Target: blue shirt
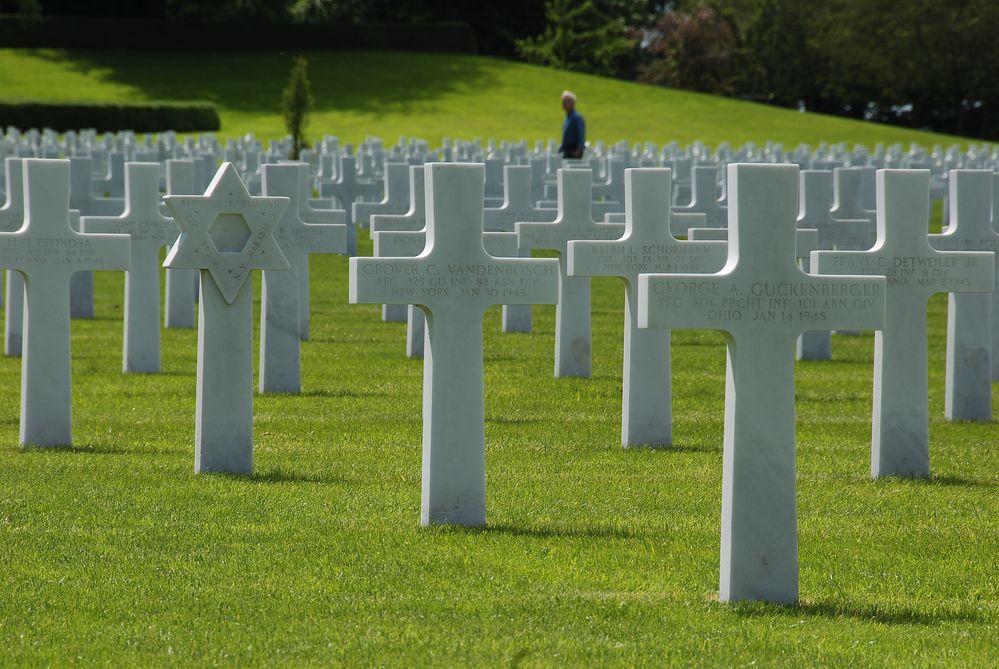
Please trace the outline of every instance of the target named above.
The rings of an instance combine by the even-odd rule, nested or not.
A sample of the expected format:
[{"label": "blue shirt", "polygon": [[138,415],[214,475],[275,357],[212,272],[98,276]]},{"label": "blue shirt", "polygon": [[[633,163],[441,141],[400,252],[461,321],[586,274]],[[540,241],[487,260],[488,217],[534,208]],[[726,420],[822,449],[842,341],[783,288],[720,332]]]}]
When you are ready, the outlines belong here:
[{"label": "blue shirt", "polygon": [[574,110],[567,114],[563,126],[563,133],[562,144],[559,148],[559,152],[565,157],[581,157],[585,146],[585,122],[582,116]]}]

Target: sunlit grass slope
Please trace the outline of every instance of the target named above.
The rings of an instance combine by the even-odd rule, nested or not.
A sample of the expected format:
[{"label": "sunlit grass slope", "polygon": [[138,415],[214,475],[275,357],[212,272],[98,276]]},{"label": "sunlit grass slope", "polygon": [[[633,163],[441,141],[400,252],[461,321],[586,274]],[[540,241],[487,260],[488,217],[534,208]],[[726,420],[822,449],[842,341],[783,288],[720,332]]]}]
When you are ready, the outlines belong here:
[{"label": "sunlit grass slope", "polygon": [[[515,139],[544,139],[560,133],[559,93],[568,87],[578,93],[591,139],[665,142],[702,140],[709,143],[776,140],[792,146],[800,142],[842,141],[872,145],[878,142],[952,143],[956,138],[639,84],[475,56],[376,52],[309,52],[316,109],[310,132],[335,134],[351,142],[373,134],[393,142],[400,135],[423,137],[436,144],[443,137]],[[57,100],[209,99],[219,104],[225,134],[236,135],[252,132],[263,138],[284,134],[280,112],[281,93],[293,55],[267,52],[190,54],[36,50],[0,50],[0,96]]]}]

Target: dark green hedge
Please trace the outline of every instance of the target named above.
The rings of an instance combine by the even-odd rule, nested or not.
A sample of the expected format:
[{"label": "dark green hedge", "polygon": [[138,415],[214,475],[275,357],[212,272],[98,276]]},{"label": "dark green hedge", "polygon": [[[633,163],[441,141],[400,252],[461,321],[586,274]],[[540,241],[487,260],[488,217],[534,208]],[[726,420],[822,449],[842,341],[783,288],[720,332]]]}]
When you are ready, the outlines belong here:
[{"label": "dark green hedge", "polygon": [[92,103],[82,102],[73,103],[49,102],[25,100],[0,100],[0,128],[12,126],[22,129],[35,128],[50,128],[59,132],[89,128],[93,128],[100,132],[130,130],[138,132],[157,132],[172,130],[180,132],[203,131],[216,131],[220,129],[220,120],[215,106],[207,102]]}]

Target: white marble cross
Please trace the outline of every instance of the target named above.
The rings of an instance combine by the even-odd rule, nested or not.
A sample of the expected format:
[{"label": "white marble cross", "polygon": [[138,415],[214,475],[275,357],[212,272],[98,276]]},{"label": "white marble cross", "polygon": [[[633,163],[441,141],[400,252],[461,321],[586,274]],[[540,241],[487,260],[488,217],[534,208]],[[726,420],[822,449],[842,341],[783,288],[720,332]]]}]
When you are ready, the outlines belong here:
[{"label": "white marble cross", "polygon": [[[993,285],[993,293],[949,293],[945,386],[945,417],[949,420],[992,421],[992,328],[995,310],[999,308],[999,286]],[[999,235],[993,229],[991,220],[993,177],[992,170],[950,170],[949,175],[949,191],[950,225],[940,234],[929,234],[929,244],[938,251],[974,251],[999,252]]]},{"label": "white marble cross", "polygon": [[220,168],[203,196],[170,195],[164,199],[180,229],[180,235],[166,258],[164,267],[200,269],[200,284],[195,449],[195,472],[247,473],[252,471],[253,438],[252,337],[252,286],[247,280],[253,269],[288,269],[289,265],[273,235],[290,200],[286,197],[251,197],[232,163],[226,162]]},{"label": "white marble cross", "polygon": [[[299,207],[299,216],[306,224],[343,226],[345,239],[341,253],[345,253],[346,245],[346,211],[338,209],[318,209],[311,206],[311,189],[312,177],[308,169],[300,170],[299,193],[298,197]],[[299,276],[300,286],[299,306],[300,318],[300,330],[299,334],[301,341],[307,341],[310,335],[311,315],[311,297],[309,263],[309,258],[307,254],[302,258]]]},{"label": "white marble cross", "polygon": [[591,199],[602,199],[611,201],[622,204],[625,193],[625,181],[624,176],[626,165],[625,160],[617,158],[607,158],[607,181],[603,183],[597,183],[592,186],[591,195]]},{"label": "white marble cross", "polygon": [[[198,270],[191,269],[167,268],[165,274],[164,328],[193,328],[195,324],[195,297],[197,292]],[[166,191],[167,195],[195,195],[200,193],[196,185],[196,163],[190,160],[167,160],[166,165],[167,186]]]},{"label": "white marble cross", "polygon": [[[14,357],[21,355],[23,324],[24,284],[22,274],[14,270],[6,270],[4,355]],[[5,158],[6,203],[0,210],[0,232],[13,232],[19,229],[23,223],[24,216],[23,173],[23,161],[18,158]]]},{"label": "white marble cross", "polygon": [[[527,166],[504,166],[503,201],[501,207],[484,209],[484,224],[486,232],[514,232],[516,222],[553,222],[558,214],[558,209],[544,209],[534,206],[531,201],[531,168]],[[503,332],[530,332],[532,328],[532,305],[503,305],[501,319]],[[523,250],[520,257],[530,257],[530,250]]]},{"label": "white marble cross", "polygon": [[[424,165],[409,167],[410,207],[406,213],[398,215],[389,215],[377,214],[372,216],[370,220],[370,230],[373,238],[374,233],[382,231],[417,231],[425,229],[426,212],[425,198]],[[384,304],[382,308],[382,318],[384,322],[403,322],[407,320],[407,311],[409,307],[397,304]],[[375,256],[379,255],[376,251]]]},{"label": "white marble cross", "polygon": [[866,209],[863,205],[863,186],[864,168],[835,168],[834,173],[834,198],[831,213],[833,218],[841,220],[852,220],[865,219],[873,221],[876,217],[876,211]]},{"label": "white marble cross", "polygon": [[426,192],[427,206],[426,249],[416,258],[350,258],[350,303],[416,303],[424,310],[427,320],[423,394],[423,463],[421,520],[423,524],[483,525],[486,521],[485,492],[482,313],[492,304],[556,302],[558,263],[554,259],[496,258],[485,252],[482,239],[484,168],[481,164],[430,163],[426,168]]},{"label": "white marble cross", "polygon": [[[96,197],[92,189],[92,161],[90,157],[69,157],[71,178],[70,195],[70,208],[79,211],[81,216],[116,216],[124,212],[124,199]],[[89,271],[80,271],[71,278],[70,293],[70,312],[72,318],[93,319],[94,313],[93,273]]]},{"label": "white marble cross", "polygon": [[18,271],[23,275],[25,286],[20,435],[20,443],[47,446],[72,445],[71,355],[69,286],[72,275],[81,270],[102,270],[127,269],[129,265],[129,239],[125,235],[83,234],[72,229],[69,205],[70,197],[70,166],[67,160],[27,159],[23,161],[24,183],[24,225],[15,232],[0,232],[0,267]]},{"label": "white marble cross", "polygon": [[625,287],[624,365],[623,370],[622,445],[669,445],[672,441],[670,338],[669,332],[639,329],[637,325],[637,275],[647,273],[715,273],[723,267],[727,255],[725,242],[707,242],[679,241],[670,233],[671,170],[655,168],[627,169],[624,176],[626,215],[624,236],[616,241],[569,241],[567,271],[570,277],[612,276],[622,278]]},{"label": "white marble cross", "polygon": [[[991,336],[992,366],[992,370],[991,374],[993,382],[999,381],[999,304],[992,310]],[[993,175],[993,198],[991,218],[992,218],[992,229],[995,230],[999,229],[999,173]]]},{"label": "white marble cross", "polygon": [[884,279],[879,277],[819,277],[803,273],[796,263],[797,165],[733,164],[728,166],[729,244],[726,266],[717,274],[645,275],[639,276],[639,326],[670,329],[688,328],[722,330],[727,341],[727,358],[723,471],[720,600],[725,601],[756,600],[793,603],[798,597],[798,571],[795,474],[794,352],[796,339],[803,331],[843,327],[878,328],[884,316]]},{"label": "white marble cross", "polygon": [[404,214],[408,210],[410,197],[408,179],[408,163],[394,162],[396,163],[386,163],[384,181],[384,196],[379,202],[353,202],[353,221],[365,228],[369,227],[370,217],[375,214],[390,215]]},{"label": "white marble cross", "polygon": [[858,274],[886,276],[887,311],[883,330],[875,334],[874,397],[871,464],[872,476],[929,476],[927,302],[931,295],[941,292],[987,292],[992,290],[994,281],[994,261],[991,253],[945,252],[933,250],[928,240],[930,173],[924,170],[879,170],[877,177],[877,243],[869,251],[820,251],[813,253],[812,264],[821,275]]},{"label": "white marble cross", "polygon": [[[691,202],[687,205],[673,208],[675,213],[704,213],[706,220],[706,227],[713,228],[725,227],[727,223],[727,208],[721,205],[718,199],[717,188],[717,166],[695,166],[692,172],[692,193]],[[673,221],[672,235],[683,237],[687,237],[687,229],[682,225],[686,220],[681,218]]]},{"label": "white marble cross", "polygon": [[[833,173],[828,170],[803,170],[800,175],[798,227],[818,230],[818,249],[865,250],[873,246],[876,236],[874,221],[865,217],[851,220],[834,218],[831,211],[833,204]],[[804,360],[829,360],[832,356],[832,333],[828,331],[805,332],[798,341],[798,358]],[[801,266],[806,273],[811,271],[810,258],[804,258]]]},{"label": "white marble cross", "polygon": [[123,372],[155,373],[160,371],[160,278],[159,255],[161,249],[176,241],[177,230],[173,220],[160,214],[160,165],[156,163],[125,163],[125,212],[117,217],[85,216],[81,218],[81,232],[128,234],[130,241],[131,267],[126,271],[125,287],[124,332],[122,366]]},{"label": "white marble cross", "polygon": [[346,213],[347,255],[356,256],[357,235],[352,206],[356,202],[381,197],[382,187],[380,182],[364,182],[359,180],[356,168],[356,157],[341,155],[339,161],[338,176],[336,181],[330,182],[320,182],[320,197],[335,197],[339,202]]},{"label": "white marble cross", "polygon": [[590,378],[592,365],[591,341],[590,277],[569,277],[566,272],[567,245],[570,240],[617,240],[624,232],[624,225],[599,223],[594,221],[590,197],[592,174],[591,170],[571,169],[559,169],[558,174],[558,215],[553,223],[516,222],[516,226],[520,248],[528,251],[536,249],[555,251],[559,256],[559,295],[556,309],[555,376]]},{"label": "white marble cross", "polygon": [[290,202],[274,232],[278,245],[289,263],[290,269],[264,269],[262,279],[260,337],[260,357],[258,387],[260,393],[299,393],[301,389],[300,338],[300,309],[309,307],[300,302],[301,273],[308,271],[308,256],[313,253],[343,253],[345,249],[345,224],[307,224],[300,216],[300,182],[303,172],[307,173],[308,165],[303,163],[266,164],[261,167],[263,196],[289,197]]}]

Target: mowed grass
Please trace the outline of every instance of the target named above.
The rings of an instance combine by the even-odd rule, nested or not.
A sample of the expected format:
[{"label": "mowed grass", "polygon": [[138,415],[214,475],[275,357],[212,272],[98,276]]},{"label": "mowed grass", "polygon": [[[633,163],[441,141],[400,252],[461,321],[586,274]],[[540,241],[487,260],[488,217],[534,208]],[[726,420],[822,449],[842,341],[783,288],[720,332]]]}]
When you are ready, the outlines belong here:
[{"label": "mowed grass", "polygon": [[348,306],[346,259],[314,255],[312,339],[303,345],[304,392],[299,396],[258,396],[255,400],[255,474],[249,476],[193,475],[196,332],[164,330],[162,375],[121,375],[122,273],[97,274],[97,319],[73,322],[75,447],[56,450],[18,448],[19,360],[0,358],[0,664],[8,666],[751,666],[996,666],[999,611],[998,426],[943,421],[945,297],[930,302],[932,480],[871,480],[869,474],[873,336],[835,337],[833,361],[797,365],[800,606],[718,603],[724,351],[719,333],[684,331],[673,333],[674,447],[660,450],[619,447],[623,289],[614,279],[593,282],[594,375],[590,380],[553,379],[554,307],[536,307],[533,334],[502,335],[497,307],[485,315],[485,417],[489,526],[479,530],[419,528],[422,362],[404,357],[404,325],[382,323],[377,305]]},{"label": "mowed grass", "polygon": [[[967,143],[965,139],[779,108],[735,100],[567,72],[479,56],[378,52],[307,52],[316,105],[310,129],[312,139],[328,133],[354,143],[374,134],[393,144],[399,136],[422,137],[437,147],[443,137],[521,140],[557,138],[561,131],[560,92],[568,88],[579,94],[579,109],[587,118],[588,139],[690,143],[698,139],[710,144],[778,141],[790,148],[803,141],[817,147],[820,142],[874,143]],[[281,96],[294,53],[178,53],[1,49],[0,78],[4,97],[55,100],[90,100],[209,99],[219,105],[224,135],[237,136],[252,132],[262,139],[282,135]]]}]

